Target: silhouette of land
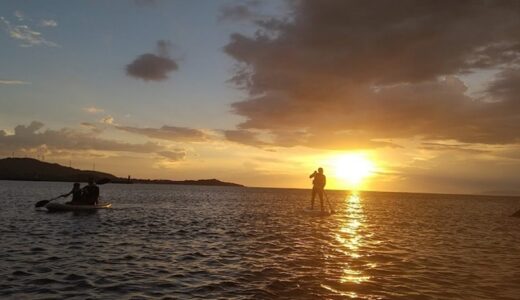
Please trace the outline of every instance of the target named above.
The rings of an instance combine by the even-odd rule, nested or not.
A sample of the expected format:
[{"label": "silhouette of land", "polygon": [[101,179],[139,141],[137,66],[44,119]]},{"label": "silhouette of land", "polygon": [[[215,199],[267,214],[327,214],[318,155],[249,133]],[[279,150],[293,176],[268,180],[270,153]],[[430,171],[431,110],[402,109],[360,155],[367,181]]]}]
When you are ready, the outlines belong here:
[{"label": "silhouette of land", "polygon": [[89,177],[100,178],[109,178],[111,181],[119,179],[115,176],[108,173],[83,170],[67,167],[54,163],[49,163],[29,158],[7,158],[3,159],[0,159],[0,180],[15,180],[38,181],[50,181],[83,182],[87,181]]},{"label": "silhouette of land", "polygon": [[162,179],[133,179],[121,178],[106,172],[100,172],[88,170],[82,170],[64,166],[54,163],[49,163],[30,158],[6,158],[0,160],[0,180],[37,181],[50,181],[73,182],[86,182],[91,177],[98,179],[103,178],[107,178],[114,183],[131,183],[154,184],[194,185],[215,186],[233,186],[242,187],[243,185],[228,182],[224,182],[216,179],[184,180],[178,181]]}]

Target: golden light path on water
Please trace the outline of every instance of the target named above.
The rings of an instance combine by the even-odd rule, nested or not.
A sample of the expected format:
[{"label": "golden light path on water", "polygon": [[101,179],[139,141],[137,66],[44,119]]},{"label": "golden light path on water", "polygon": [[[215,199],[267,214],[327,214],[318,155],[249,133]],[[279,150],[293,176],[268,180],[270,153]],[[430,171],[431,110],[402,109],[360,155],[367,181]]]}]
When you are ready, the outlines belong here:
[{"label": "golden light path on water", "polygon": [[[339,216],[339,220],[343,220],[339,228],[338,232],[333,235],[335,239],[342,249],[336,249],[349,258],[348,261],[343,263],[342,272],[339,282],[343,284],[361,284],[370,280],[370,276],[363,274],[362,270],[354,268],[353,265],[360,265],[357,262],[362,256],[359,249],[363,246],[365,236],[361,233],[365,220],[365,215],[363,209],[362,200],[358,192],[353,192],[345,198],[346,205],[341,211],[336,212]],[[323,288],[350,298],[358,298],[361,296],[354,292],[339,291],[328,285],[322,285]],[[369,265],[365,267],[374,268],[377,266],[374,262]]]},{"label": "golden light path on water", "polygon": [[[350,255],[353,259],[360,258],[360,255],[358,251],[363,242],[362,235],[358,232],[364,221],[364,214],[360,198],[358,193],[352,193],[347,199],[347,205],[345,209],[345,214],[347,217],[346,222],[339,231],[348,234],[349,238],[343,238],[337,234],[336,239],[348,249]],[[364,276],[361,271],[353,269],[348,266],[343,270],[343,275],[341,282],[363,283],[371,278],[368,276]]]}]

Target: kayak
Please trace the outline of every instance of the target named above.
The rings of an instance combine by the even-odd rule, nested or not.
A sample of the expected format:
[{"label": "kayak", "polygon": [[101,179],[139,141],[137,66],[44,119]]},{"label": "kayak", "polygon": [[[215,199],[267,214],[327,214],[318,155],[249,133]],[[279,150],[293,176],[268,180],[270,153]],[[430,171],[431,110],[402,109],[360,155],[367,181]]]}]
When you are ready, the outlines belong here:
[{"label": "kayak", "polygon": [[44,207],[50,212],[64,212],[68,211],[79,212],[89,212],[96,211],[100,209],[106,209],[111,207],[113,205],[110,203],[104,203],[96,205],[73,205],[67,204],[53,203],[49,203]]}]

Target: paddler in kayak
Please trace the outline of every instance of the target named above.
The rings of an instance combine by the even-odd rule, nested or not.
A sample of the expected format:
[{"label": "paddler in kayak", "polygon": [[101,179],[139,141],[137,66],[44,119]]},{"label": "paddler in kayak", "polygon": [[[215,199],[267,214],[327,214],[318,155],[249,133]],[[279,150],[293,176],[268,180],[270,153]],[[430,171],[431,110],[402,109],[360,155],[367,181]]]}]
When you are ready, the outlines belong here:
[{"label": "paddler in kayak", "polygon": [[314,203],[316,195],[317,193],[320,199],[320,204],[321,212],[324,212],[323,202],[323,198],[324,188],[326,184],[326,177],[323,172],[323,168],[319,167],[318,171],[314,171],[309,177],[309,178],[313,178],[313,184],[311,202],[311,209],[314,209]]},{"label": "paddler in kayak", "polygon": [[82,204],[82,191],[80,187],[80,183],[74,183],[73,186],[73,188],[69,193],[61,195],[60,197],[67,197],[70,195],[72,195],[72,200],[68,202],[64,203],[67,204],[74,205],[78,205]]},{"label": "paddler in kayak", "polygon": [[72,201],[64,203],[70,205],[97,205],[99,196],[99,187],[95,183],[93,178],[89,178],[87,187],[80,188],[80,183],[74,183],[73,188],[69,193],[61,195],[61,197],[66,197],[70,195],[73,195]]},{"label": "paddler in kayak", "polygon": [[82,195],[83,199],[82,203],[85,205],[96,205],[98,204],[99,192],[99,188],[95,183],[93,178],[89,178],[88,183],[88,185],[82,188]]}]

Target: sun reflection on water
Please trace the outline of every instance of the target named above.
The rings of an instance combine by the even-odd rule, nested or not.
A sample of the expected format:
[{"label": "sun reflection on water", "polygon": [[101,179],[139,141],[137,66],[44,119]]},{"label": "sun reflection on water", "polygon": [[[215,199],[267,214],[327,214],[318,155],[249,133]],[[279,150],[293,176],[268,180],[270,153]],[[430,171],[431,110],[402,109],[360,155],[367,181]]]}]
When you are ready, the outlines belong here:
[{"label": "sun reflection on water", "polygon": [[[363,244],[363,236],[360,232],[360,230],[363,226],[364,220],[364,214],[361,199],[358,193],[351,193],[346,199],[347,204],[344,212],[346,221],[341,227],[338,234],[336,234],[336,240],[344,246],[346,250],[346,254],[349,255],[352,260],[356,260],[362,257],[362,254],[358,251]],[[340,280],[341,283],[354,283],[359,284],[369,280],[371,276],[364,275],[361,270],[352,269],[351,263],[346,265],[342,272],[342,276]]]}]

